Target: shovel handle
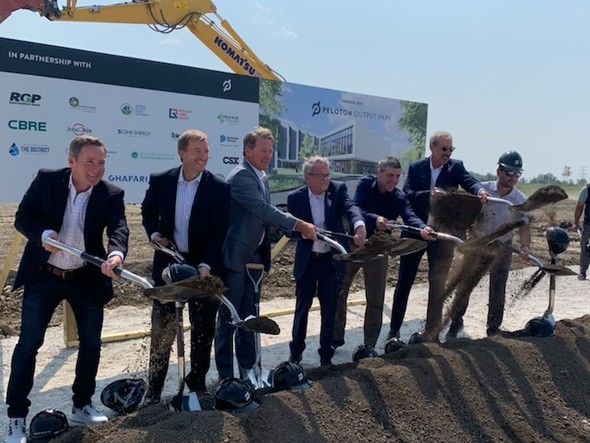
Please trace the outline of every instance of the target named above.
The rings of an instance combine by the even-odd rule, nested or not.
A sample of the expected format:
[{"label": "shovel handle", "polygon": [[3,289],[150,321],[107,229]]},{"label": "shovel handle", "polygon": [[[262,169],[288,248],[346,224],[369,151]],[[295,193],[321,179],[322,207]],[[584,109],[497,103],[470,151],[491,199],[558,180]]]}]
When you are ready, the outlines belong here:
[{"label": "shovel handle", "polygon": [[[532,263],[534,263],[537,267],[542,268],[545,266],[542,260],[531,254],[527,254],[527,260]],[[512,251],[517,254],[520,254],[520,250],[515,247],[512,247]]]},{"label": "shovel handle", "polygon": [[[432,231],[430,235],[440,240],[444,240],[452,242],[458,244],[462,244],[465,242],[458,237],[448,234]],[[420,233],[422,229],[415,227],[407,225],[392,223],[391,222],[386,224],[390,228],[398,228],[404,230]]]},{"label": "shovel handle", "polygon": [[[72,246],[63,243],[50,237],[48,237],[44,242],[48,244],[78,257],[87,262],[99,267],[105,262],[105,260],[87,253]],[[145,289],[152,289],[153,285],[146,279],[119,267],[112,269],[115,274],[125,279],[136,283],[140,285]]]},{"label": "shovel handle", "polygon": [[324,235],[319,232],[316,233],[318,239],[327,243],[332,247],[339,251],[339,253],[343,254],[347,254],[348,253],[344,247],[337,242]]}]

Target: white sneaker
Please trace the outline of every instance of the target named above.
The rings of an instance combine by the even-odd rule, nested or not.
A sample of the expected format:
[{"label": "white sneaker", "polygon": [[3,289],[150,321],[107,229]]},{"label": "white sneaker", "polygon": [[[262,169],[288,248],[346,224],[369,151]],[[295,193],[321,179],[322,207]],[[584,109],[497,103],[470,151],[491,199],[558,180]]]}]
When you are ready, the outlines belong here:
[{"label": "white sneaker", "polygon": [[90,403],[80,408],[73,407],[70,419],[73,423],[86,425],[90,426],[107,422],[108,418],[97,411],[94,406]]},{"label": "white sneaker", "polygon": [[5,443],[27,443],[26,432],[26,422],[25,418],[18,418],[9,418],[9,422],[8,427],[6,432]]}]

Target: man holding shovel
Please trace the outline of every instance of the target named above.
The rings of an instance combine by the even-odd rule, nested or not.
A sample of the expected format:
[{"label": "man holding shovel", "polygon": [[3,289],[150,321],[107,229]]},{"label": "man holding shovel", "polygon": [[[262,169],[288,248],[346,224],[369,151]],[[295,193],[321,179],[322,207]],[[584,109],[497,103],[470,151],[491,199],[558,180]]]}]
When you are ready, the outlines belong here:
[{"label": "man holding shovel", "polygon": [[[172,243],[188,264],[196,268],[201,276],[222,275],[223,267],[221,252],[228,226],[230,190],[229,185],[206,169],[209,157],[209,147],[207,134],[190,128],[178,138],[178,152],[181,162],[181,166],[159,173],[152,174],[141,209],[143,225],[150,241],[169,247]],[[186,378],[187,388],[201,398],[207,395],[206,376],[210,366],[210,354],[215,331],[215,322],[219,303],[212,298],[204,297],[188,302],[191,327],[191,339],[190,354],[191,370]],[[159,403],[167,372],[171,349],[176,335],[175,320],[175,303],[161,303],[154,298],[151,319],[151,336],[148,387],[144,400],[144,405]],[[169,265],[171,258],[163,252],[156,250],[153,258],[152,277],[156,286],[165,286],[161,272]]]},{"label": "man holding shovel", "polygon": [[[333,343],[337,293],[344,270],[342,263],[336,263],[333,259],[330,245],[325,242],[298,237],[293,274],[296,280],[296,301],[289,361],[300,363],[306,345],[305,341],[307,330],[308,316],[314,296],[318,297],[320,304],[321,325],[319,354],[321,367],[331,366],[334,352]],[[366,238],[366,230],[364,220],[359,209],[349,197],[345,183],[330,180],[329,163],[328,158],[315,156],[306,160],[303,165],[305,185],[288,194],[288,207],[290,212],[300,218],[314,223],[317,227],[344,234],[343,217],[347,218],[355,234],[353,240],[356,246],[362,246]]]},{"label": "man holding shovel", "polygon": [[[410,165],[403,189],[409,200],[415,213],[423,222],[429,223],[431,191],[436,187],[444,189],[456,189],[460,186],[471,194],[478,195],[484,202],[489,194],[477,180],[468,173],[462,161],[450,158],[454,149],[452,135],[445,131],[437,131],[430,138],[429,144],[431,155],[427,158],[415,161]],[[451,242],[437,241],[429,243],[426,249],[429,267],[429,288],[427,314],[425,330],[416,337],[421,341],[430,341],[439,339],[434,332],[439,330],[441,323],[446,279],[453,259],[454,246]],[[393,300],[391,325],[388,338],[398,337],[406,310],[410,291],[415,279],[420,261],[424,253],[423,250],[412,254],[405,255],[400,258],[399,273]]]},{"label": "man holding shovel", "polygon": [[[67,300],[72,308],[78,327],[79,348],[73,384],[73,406],[70,418],[72,422],[89,425],[104,423],[108,419],[94,408],[92,399],[96,386],[96,378],[100,357],[104,306],[113,296],[112,280],[115,276],[114,269],[121,266],[127,251],[129,230],[126,223],[123,190],[103,180],[107,152],[104,143],[96,137],[85,135],[72,139],[68,152],[68,168],[52,170],[43,169],[38,172],[18,207],[15,218],[15,228],[28,239],[14,283],[14,290],[24,285],[21,332],[12,357],[11,371],[7,391],[9,425],[6,436],[6,442],[26,442],[25,421],[31,403],[28,396],[33,386],[36,355],[43,342],[47,327],[55,309],[62,300]],[[70,255],[47,243],[49,237],[77,247],[105,260],[100,267],[87,266],[82,259]],[[105,229],[108,239],[106,251],[102,240]]]},{"label": "man holding shovel", "polygon": [[[489,268],[490,272],[489,287],[489,303],[486,332],[488,336],[497,334],[502,323],[505,303],[506,284],[512,260],[514,230],[499,237],[489,245],[477,245],[472,250],[466,245],[463,258],[464,267],[462,266],[456,271],[462,274],[458,279],[455,296],[449,311],[451,324],[445,338],[455,338],[463,328],[463,317],[467,308],[470,294],[479,280],[468,278],[465,271],[467,267],[477,273],[477,277],[481,278]],[[474,239],[490,234],[502,227],[520,221],[524,221],[518,228],[519,236],[520,254],[525,261],[530,252],[529,248],[531,240],[528,214],[511,210],[509,205],[491,203],[483,206],[481,216],[476,222],[472,230]],[[496,173],[497,177],[495,181],[482,182],[482,185],[491,197],[499,197],[515,205],[523,204],[527,200],[527,196],[515,187],[523,170],[522,157],[515,151],[507,151],[500,156]],[[451,285],[456,280],[452,277],[450,281]],[[450,287],[447,292],[454,288]]]},{"label": "man holding shovel", "polygon": [[[588,184],[582,188],[579,194],[578,199],[574,212],[574,229],[580,233],[580,243],[581,247],[578,280],[586,280],[587,276],[586,274],[590,263],[590,257],[586,251],[587,244],[590,240],[590,184]],[[580,225],[580,219],[584,213],[583,221],[583,225]]]},{"label": "man holding shovel", "polygon": [[[394,221],[400,216],[407,225],[423,230],[419,234],[426,241],[435,240],[429,235],[433,228],[428,226],[419,218],[415,215],[404,192],[397,188],[402,172],[401,165],[398,159],[394,157],[385,157],[379,161],[375,175],[364,177],[360,180],[355,191],[354,202],[358,205],[365,220],[368,238],[376,231],[389,231],[388,222]],[[349,290],[356,273],[362,268],[364,274],[365,290],[367,303],[365,313],[363,330],[364,334],[364,344],[375,348],[382,327],[383,307],[388,266],[388,254],[380,254],[363,262],[352,262],[346,263],[345,277],[338,297],[336,315],[334,339],[334,347],[343,346],[346,321],[346,307]]]},{"label": "man holding shovel", "polygon": [[[259,127],[245,135],[243,142],[244,162],[229,173],[227,180],[231,187],[230,216],[228,232],[223,247],[223,259],[226,270],[225,283],[228,288],[227,297],[236,308],[240,317],[256,316],[256,299],[254,287],[246,272],[246,263],[262,263],[266,272],[270,269],[271,242],[270,235],[270,226],[278,226],[289,233],[294,230],[300,233],[304,238],[317,239],[315,226],[280,210],[271,204],[269,188],[266,173],[272,159],[274,139],[271,130]],[[233,343],[235,334],[235,348],[240,374],[245,379],[256,363],[256,347],[254,333],[241,328],[237,330],[231,323],[231,314],[227,306],[221,306],[219,310],[215,338],[215,354],[216,364],[220,379],[234,377],[233,360]]]}]

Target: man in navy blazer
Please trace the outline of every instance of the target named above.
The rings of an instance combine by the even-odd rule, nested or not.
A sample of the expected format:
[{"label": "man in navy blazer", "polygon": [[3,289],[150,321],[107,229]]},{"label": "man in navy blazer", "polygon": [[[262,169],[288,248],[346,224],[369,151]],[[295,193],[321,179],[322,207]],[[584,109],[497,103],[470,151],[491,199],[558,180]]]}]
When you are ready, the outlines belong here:
[{"label": "man in navy blazer", "polygon": [[[25,422],[31,403],[28,397],[33,385],[36,355],[43,342],[48,324],[58,304],[64,299],[68,301],[74,313],[78,328],[79,348],[72,390],[73,394],[72,422],[90,425],[106,422],[107,417],[99,413],[92,404],[100,355],[104,304],[113,297],[112,278],[115,278],[114,268],[122,265],[127,249],[129,233],[126,222],[123,190],[102,180],[105,170],[106,149],[104,143],[95,137],[84,135],[75,138],[70,145],[68,155],[69,168],[55,170],[41,169],[36,175],[18,207],[15,218],[15,226],[28,240],[15,278],[14,289],[24,285],[21,332],[13,354],[7,397],[9,424],[6,441],[26,441]],[[106,260],[100,268],[86,264],[82,259],[45,243],[48,236]],[[102,243],[105,229],[108,239],[107,251]]]},{"label": "man in navy blazer", "polygon": [[[376,174],[364,177],[358,182],[354,197],[354,202],[360,209],[365,220],[368,238],[377,231],[391,231],[387,222],[394,222],[399,216],[407,225],[420,229],[420,235],[423,240],[430,241],[435,239],[430,235],[432,228],[415,215],[404,192],[397,188],[402,172],[401,164],[397,158],[389,156],[380,160],[377,165]],[[344,280],[338,296],[334,340],[334,347],[343,346],[346,322],[347,300],[350,287],[357,272],[362,268],[364,276],[366,305],[363,328],[365,345],[375,347],[381,331],[388,265],[388,254],[380,254],[375,257],[360,263],[354,262],[347,262]]]},{"label": "man in navy blazer", "polygon": [[[208,136],[202,131],[191,129],[182,133],[178,140],[178,153],[181,160],[181,166],[150,176],[149,186],[142,204],[142,221],[149,239],[165,246],[172,242],[190,265],[198,269],[199,274],[205,276],[212,274],[223,276],[222,248],[228,226],[230,191],[229,185],[206,169],[209,156]],[[188,302],[191,331],[190,359],[191,369],[186,378],[187,388],[201,397],[206,394],[206,375],[210,367],[210,355],[215,329],[216,316],[219,304],[213,299],[206,297]],[[159,403],[167,372],[171,348],[176,336],[174,303],[162,303],[153,299],[148,387],[144,401],[145,405]],[[171,260],[169,256],[156,250],[153,261],[152,274],[156,286],[165,285],[161,274]]]},{"label": "man in navy blazer", "polygon": [[[330,366],[334,351],[332,344],[336,311],[337,292],[340,287],[338,280],[342,279],[344,271],[343,264],[332,259],[334,251],[324,242],[307,239],[296,236],[297,240],[294,268],[294,276],[296,280],[296,304],[290,348],[290,361],[300,362],[305,346],[309,310],[316,293],[321,307],[320,347],[319,352],[321,366]],[[304,161],[303,170],[306,185],[291,192],[288,196],[288,211],[298,218],[312,222],[317,226],[335,232],[344,233],[343,217],[346,216],[354,233],[354,243],[358,246],[363,246],[366,236],[366,230],[364,220],[359,209],[349,197],[345,183],[330,181],[329,162],[327,158],[315,156]]]},{"label": "man in navy blazer", "polygon": [[[272,159],[274,138],[270,129],[259,127],[244,136],[243,145],[244,162],[233,169],[226,179],[231,187],[230,218],[228,231],[223,248],[223,259],[226,270],[225,283],[228,290],[226,296],[236,308],[241,319],[256,314],[256,300],[253,285],[247,275],[245,267],[247,263],[262,263],[266,272],[270,269],[271,242],[270,235],[270,226],[277,226],[289,233],[294,230],[300,233],[306,238],[317,239],[314,225],[281,211],[270,203],[270,192],[265,172],[268,168]],[[255,364],[256,357],[254,336],[252,332],[241,329],[237,330],[231,323],[231,315],[228,308],[223,305],[219,309],[215,340],[215,352],[216,364],[220,379],[233,377],[233,341],[235,332],[236,356],[241,377],[246,378],[249,371]]]},{"label": "man in navy blazer", "polygon": [[[452,135],[445,131],[437,131],[430,138],[429,144],[431,156],[414,162],[410,165],[403,189],[407,196],[416,215],[425,223],[432,224],[429,220],[431,190],[435,187],[445,189],[461,187],[468,192],[479,196],[485,201],[488,194],[480,183],[468,173],[462,161],[450,158],[454,149]],[[443,241],[430,242],[426,249],[429,267],[429,286],[427,316],[424,331],[415,339],[425,341],[438,340],[437,332],[440,328],[444,300],[445,284],[453,258],[454,248],[452,243]],[[390,331],[387,338],[398,337],[406,310],[409,294],[415,279],[420,261],[424,253],[424,249],[413,254],[405,255],[400,258],[400,263],[398,279],[394,293]]]}]

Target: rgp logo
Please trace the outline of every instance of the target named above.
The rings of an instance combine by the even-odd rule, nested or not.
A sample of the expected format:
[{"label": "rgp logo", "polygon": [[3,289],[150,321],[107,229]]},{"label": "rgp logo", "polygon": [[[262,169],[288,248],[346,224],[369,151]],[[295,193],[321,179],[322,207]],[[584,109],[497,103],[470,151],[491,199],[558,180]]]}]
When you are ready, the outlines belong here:
[{"label": "rgp logo", "polygon": [[38,94],[25,93],[11,92],[9,102],[11,104],[16,104],[34,106],[41,106],[37,102],[41,100],[42,96]]},{"label": "rgp logo", "polygon": [[224,164],[230,164],[237,165],[239,162],[239,157],[226,157],[228,156],[222,158],[224,159],[222,160]]}]

